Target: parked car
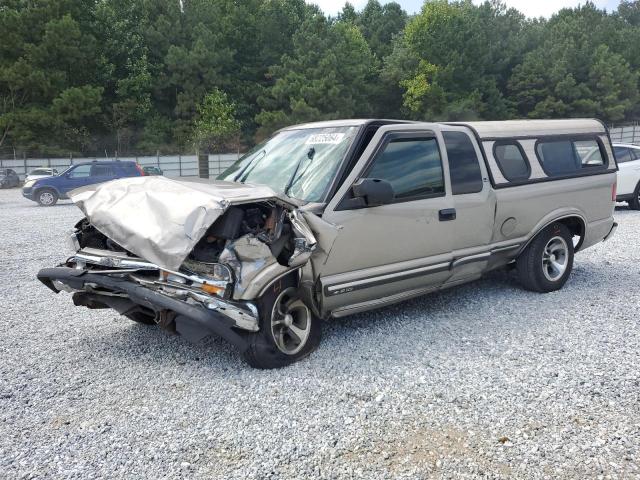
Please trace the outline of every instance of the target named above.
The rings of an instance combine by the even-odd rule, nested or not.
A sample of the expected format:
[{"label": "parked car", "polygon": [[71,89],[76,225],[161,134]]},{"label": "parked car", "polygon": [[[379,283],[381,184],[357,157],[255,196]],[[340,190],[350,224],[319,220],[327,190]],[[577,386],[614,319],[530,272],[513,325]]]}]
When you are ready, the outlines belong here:
[{"label": "parked car", "polygon": [[7,188],[16,187],[20,185],[20,178],[14,170],[7,168],[2,168],[0,171],[0,188]]},{"label": "parked car", "polygon": [[150,176],[157,175],[163,175],[163,171],[159,168],[155,166],[142,166],[143,170],[145,174]]},{"label": "parked car", "polygon": [[37,180],[43,178],[54,176],[58,175],[58,170],[54,168],[38,168],[31,171],[26,175],[25,179],[25,183],[31,180]]},{"label": "parked car", "polygon": [[22,191],[24,197],[38,203],[42,206],[54,206],[59,199],[67,199],[69,192],[80,187],[106,182],[120,178],[140,176],[145,174],[137,163],[126,161],[93,161],[95,162],[73,165],[59,175],[25,182]]},{"label": "parked car", "polygon": [[622,144],[614,143],[613,147],[616,159],[619,167],[617,189],[617,201],[622,202],[628,202],[629,207],[634,210],[640,210],[640,146],[629,144]]},{"label": "parked car", "polygon": [[[160,177],[133,178],[82,188],[70,196],[87,217],[75,225],[73,254],[62,267],[41,269],[37,277],[53,291],[70,290],[75,304],[92,308],[112,308],[136,322],[155,324],[195,341],[214,332],[239,348],[250,365],[261,368],[282,367],[308,355],[320,344],[320,320],[360,312],[478,279],[486,272],[513,264],[524,288],[540,293],[562,289],[572,270],[574,254],[609,238],[614,232],[616,165],[606,128],[596,120],[567,120],[449,123],[411,123],[382,120],[345,120],[299,125],[283,129],[236,162],[212,184],[179,182]],[[597,151],[586,164],[584,156],[594,147]]]}]

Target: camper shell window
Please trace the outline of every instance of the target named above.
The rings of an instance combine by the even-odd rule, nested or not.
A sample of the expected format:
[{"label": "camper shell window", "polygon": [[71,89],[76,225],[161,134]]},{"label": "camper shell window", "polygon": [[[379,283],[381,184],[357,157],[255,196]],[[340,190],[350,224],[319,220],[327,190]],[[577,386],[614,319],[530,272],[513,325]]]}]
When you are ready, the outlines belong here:
[{"label": "camper shell window", "polygon": [[536,144],[535,150],[540,164],[547,176],[554,177],[578,175],[587,173],[591,170],[606,168],[605,158],[607,158],[600,140],[595,138],[552,138],[539,140]]},{"label": "camper shell window", "polygon": [[531,168],[529,162],[523,149],[518,141],[504,140],[495,142],[493,149],[494,158],[504,178],[510,182],[519,182],[529,179],[531,172]]}]

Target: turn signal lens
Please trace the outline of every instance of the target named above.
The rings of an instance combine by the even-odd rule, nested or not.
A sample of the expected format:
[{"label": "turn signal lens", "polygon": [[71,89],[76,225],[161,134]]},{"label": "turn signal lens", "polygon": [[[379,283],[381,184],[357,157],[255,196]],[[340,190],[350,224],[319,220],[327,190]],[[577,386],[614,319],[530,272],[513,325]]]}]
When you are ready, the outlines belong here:
[{"label": "turn signal lens", "polygon": [[617,193],[617,180],[612,186],[612,201],[614,202],[616,201]]},{"label": "turn signal lens", "polygon": [[201,287],[202,290],[208,293],[217,295],[223,293],[224,289],[220,287],[212,285],[207,284],[203,284]]}]

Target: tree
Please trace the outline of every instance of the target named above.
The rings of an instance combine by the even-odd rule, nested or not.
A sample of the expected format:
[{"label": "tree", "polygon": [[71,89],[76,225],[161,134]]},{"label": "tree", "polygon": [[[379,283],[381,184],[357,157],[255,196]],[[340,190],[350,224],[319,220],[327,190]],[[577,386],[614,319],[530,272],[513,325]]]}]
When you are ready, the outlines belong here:
[{"label": "tree", "polygon": [[625,51],[625,47],[616,30],[616,19],[588,2],[585,6],[570,10],[565,9],[551,19],[545,29],[545,34],[540,44],[524,58],[523,62],[514,69],[509,84],[509,91],[520,115],[525,117],[540,118],[593,116],[610,122],[622,120],[631,113],[638,100],[638,77],[624,57],[614,50]]},{"label": "tree", "polygon": [[394,2],[387,3],[382,6],[378,0],[369,0],[367,4],[355,22],[361,30],[373,54],[380,60],[390,54],[392,49],[391,39],[400,32],[405,26],[407,19],[407,14],[398,3]]},{"label": "tree", "polygon": [[[469,1],[450,3],[444,0],[438,0],[425,3],[421,13],[408,22],[404,35],[404,49],[395,49],[393,54],[410,55],[419,60],[411,72],[405,72],[401,84],[405,90],[404,105],[414,118],[427,119],[463,119],[484,118],[488,119],[509,118],[513,113],[509,103],[503,93],[510,71],[519,61],[524,53],[527,40],[526,32],[528,25],[523,16],[515,10],[506,8],[503,3],[495,2],[475,6]],[[387,65],[398,63],[390,60]]]},{"label": "tree", "polygon": [[256,121],[261,125],[260,136],[264,136],[274,130],[287,124],[335,118],[349,118],[355,116],[366,116],[371,111],[367,91],[373,78],[375,60],[360,30],[351,23],[341,22],[331,23],[319,12],[304,21],[301,27],[296,33],[293,40],[294,47],[292,55],[285,54],[279,64],[270,69],[270,74],[275,80],[275,84],[258,100],[262,110],[256,117]]},{"label": "tree", "polygon": [[48,0],[34,3],[10,2],[0,10],[0,23],[3,33],[0,62],[0,146],[9,143],[15,147],[42,152],[59,152],[67,148],[77,151],[86,148],[90,141],[90,133],[99,128],[101,108],[102,84],[109,71],[101,55],[95,53],[100,51],[93,30],[92,8],[86,9],[87,3],[79,0]]},{"label": "tree", "polygon": [[193,128],[193,140],[197,150],[204,149],[208,151],[219,151],[223,145],[238,134],[241,125],[235,116],[235,105],[230,101],[225,93],[218,89],[213,89],[212,92],[207,94],[197,108],[198,115]]}]

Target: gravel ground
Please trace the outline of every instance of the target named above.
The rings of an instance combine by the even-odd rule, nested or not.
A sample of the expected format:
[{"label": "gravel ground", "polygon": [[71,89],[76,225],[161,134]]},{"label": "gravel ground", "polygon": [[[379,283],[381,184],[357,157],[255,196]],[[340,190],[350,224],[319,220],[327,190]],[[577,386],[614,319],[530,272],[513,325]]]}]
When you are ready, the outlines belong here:
[{"label": "gravel ground", "polygon": [[38,269],[64,260],[63,235],[81,215],[71,203],[45,209],[23,200],[18,189],[0,191],[0,303],[3,334],[0,338],[0,478],[8,478],[320,478],[640,478],[640,339],[638,312],[640,305],[640,213],[621,208],[615,213],[620,226],[614,239],[577,255],[574,273],[563,291],[542,296],[520,290],[511,274],[498,272],[478,282],[366,314],[354,316],[325,325],[323,345],[313,356],[291,367],[271,372],[248,369],[231,347],[216,339],[194,346],[159,329],[135,324],[112,313],[73,307],[68,294],[54,295],[34,279]]}]

